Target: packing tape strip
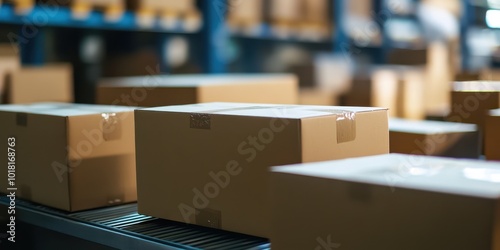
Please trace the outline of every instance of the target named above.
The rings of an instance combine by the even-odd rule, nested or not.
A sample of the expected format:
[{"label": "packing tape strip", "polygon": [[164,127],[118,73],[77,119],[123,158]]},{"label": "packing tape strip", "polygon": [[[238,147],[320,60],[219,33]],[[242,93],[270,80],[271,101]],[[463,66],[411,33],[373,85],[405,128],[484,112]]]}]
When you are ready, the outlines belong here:
[{"label": "packing tape strip", "polygon": [[335,115],[337,115],[336,121],[337,135],[337,143],[342,143],[352,141],[354,141],[356,137],[356,114],[353,112],[344,111]]},{"label": "packing tape strip", "polygon": [[103,139],[106,141],[117,140],[121,139],[122,133],[121,123],[119,122],[119,118],[116,113],[101,113],[102,120],[101,123],[101,128]]}]

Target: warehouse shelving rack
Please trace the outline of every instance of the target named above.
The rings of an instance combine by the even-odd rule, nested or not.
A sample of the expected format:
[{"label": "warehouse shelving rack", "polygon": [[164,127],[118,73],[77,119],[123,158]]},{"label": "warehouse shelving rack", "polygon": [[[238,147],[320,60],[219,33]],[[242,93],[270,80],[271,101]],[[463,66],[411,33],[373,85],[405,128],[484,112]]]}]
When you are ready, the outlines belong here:
[{"label": "warehouse shelving rack", "polygon": [[[77,20],[73,18],[70,9],[62,6],[54,7],[49,7],[37,4],[32,10],[25,14],[16,14],[13,6],[4,3],[0,8],[0,23],[20,25],[22,27],[33,25],[39,30],[35,36],[25,38],[30,41],[22,46],[24,64],[43,64],[45,57],[43,50],[45,37],[43,32],[45,27],[81,28],[95,30],[118,30],[136,32],[153,32],[158,34],[160,42],[157,44],[166,44],[162,41],[168,41],[169,34],[193,34],[201,36],[192,36],[203,40],[202,68],[205,73],[223,73],[227,71],[227,63],[222,56],[225,49],[223,41],[233,38],[245,38],[271,41],[327,45],[331,45],[332,52],[342,52],[346,45],[353,45],[342,22],[345,20],[347,0],[333,0],[333,22],[337,24],[331,38],[318,40],[314,40],[291,38],[281,38],[273,34],[268,26],[264,25],[262,32],[249,36],[230,33],[224,21],[224,16],[228,9],[227,0],[204,0],[198,2],[203,16],[201,29],[192,31],[179,26],[171,28],[165,28],[156,22],[152,27],[142,27],[138,25],[136,15],[130,11],[126,11],[121,19],[117,21],[108,21],[101,12],[92,11],[87,19]],[[376,9],[382,8],[383,0],[373,0]],[[162,65],[162,71],[168,72],[168,66]],[[253,50],[248,45],[245,49]],[[378,45],[370,48],[380,48]]]}]

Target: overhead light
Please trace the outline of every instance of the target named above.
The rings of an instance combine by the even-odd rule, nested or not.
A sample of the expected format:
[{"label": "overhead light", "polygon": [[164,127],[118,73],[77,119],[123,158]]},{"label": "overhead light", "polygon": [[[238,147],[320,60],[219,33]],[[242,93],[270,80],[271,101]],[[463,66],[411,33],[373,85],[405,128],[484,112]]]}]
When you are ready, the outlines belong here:
[{"label": "overhead light", "polygon": [[491,9],[486,12],[486,16],[485,18],[487,26],[491,28],[500,28],[500,10],[491,10]]},{"label": "overhead light", "polygon": [[488,0],[487,3],[488,1],[488,6],[491,8],[500,9],[500,0]]}]

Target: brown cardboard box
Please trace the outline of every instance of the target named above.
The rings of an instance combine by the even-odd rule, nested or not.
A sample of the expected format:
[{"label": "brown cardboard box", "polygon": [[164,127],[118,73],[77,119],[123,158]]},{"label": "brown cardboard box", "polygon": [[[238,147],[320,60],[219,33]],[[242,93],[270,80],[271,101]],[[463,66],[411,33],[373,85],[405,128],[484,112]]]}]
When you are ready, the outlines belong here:
[{"label": "brown cardboard box", "polygon": [[424,69],[417,67],[393,66],[386,67],[375,68],[372,77],[371,102],[371,106],[382,107],[388,107],[390,116],[412,119],[418,120],[425,118],[425,104],[424,100],[425,88],[425,74]]},{"label": "brown cardboard box", "polygon": [[500,82],[482,81],[473,81],[469,82],[457,82],[453,83],[453,90],[451,94],[451,112],[447,119],[449,121],[477,124],[480,129],[484,129],[485,118],[489,110],[500,108]]},{"label": "brown cardboard box", "polygon": [[272,168],[270,179],[272,222],[271,246],[273,250],[304,249],[339,249],[360,250],[373,249],[396,250],[433,250],[456,249],[495,250],[500,249],[500,188],[498,177],[500,173],[500,165],[476,160],[455,160],[437,157],[392,154],[325,162]]},{"label": "brown cardboard box", "polygon": [[58,65],[49,65],[38,67],[24,67],[11,73],[7,84],[6,95],[6,102],[13,104],[25,103],[44,102],[73,102],[73,85],[72,66],[68,64],[60,64]]},{"label": "brown cardboard box", "polygon": [[[0,105],[0,137],[6,139],[11,137],[15,138],[15,184],[17,197],[66,211],[76,211],[136,201],[137,196],[136,189],[133,108],[92,105],[84,105],[53,103],[41,103],[29,105]],[[0,189],[4,192],[11,186],[7,184],[7,174],[0,182]],[[7,154],[0,155],[0,161],[7,163]],[[7,142],[1,146],[3,151],[7,152]]]},{"label": "brown cardboard box", "polygon": [[197,103],[206,102],[243,102],[258,103],[295,104],[298,102],[298,81],[295,76],[286,74],[228,74],[224,75],[190,75],[168,76],[152,76],[121,78],[113,78],[102,81],[97,90],[97,103],[102,104],[123,105],[142,106],[147,107]]},{"label": "brown cardboard box", "polygon": [[292,24],[297,22],[301,19],[302,1],[304,0],[270,0],[270,18],[274,24]]},{"label": "brown cardboard box", "polygon": [[485,133],[484,139],[485,141],[485,153],[486,159],[491,160],[500,160],[500,108],[495,110],[491,110],[486,118],[485,129],[484,133]]},{"label": "brown cardboard box", "polygon": [[21,66],[19,55],[17,54],[16,47],[14,47],[10,44],[0,44],[0,103],[5,102],[6,80],[8,75],[13,71],[18,70]]},{"label": "brown cardboard box", "polygon": [[399,153],[420,155],[441,156],[460,158],[478,158],[481,154],[481,138],[476,125],[459,123],[432,121],[414,121],[394,118],[389,120],[390,142],[390,149],[391,153]]},{"label": "brown cardboard box", "polygon": [[138,192],[138,213],[156,217],[269,238],[269,216],[267,189],[268,167],[275,165],[317,161],[389,153],[387,110],[377,108],[314,106],[225,103],[200,104],[142,109],[136,111],[136,133]]},{"label": "brown cardboard box", "polygon": [[240,26],[249,27],[260,25],[263,21],[263,11],[264,13],[263,4],[263,0],[254,0],[250,1],[228,1],[228,7],[227,5],[228,11],[228,24],[232,27],[242,27]]}]

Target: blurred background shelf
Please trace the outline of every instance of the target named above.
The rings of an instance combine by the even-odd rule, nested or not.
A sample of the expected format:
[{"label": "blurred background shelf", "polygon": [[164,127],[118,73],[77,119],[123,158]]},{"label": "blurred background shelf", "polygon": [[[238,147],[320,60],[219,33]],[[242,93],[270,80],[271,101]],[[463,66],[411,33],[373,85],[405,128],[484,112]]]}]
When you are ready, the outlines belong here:
[{"label": "blurred background shelf", "polygon": [[108,20],[103,12],[97,11],[91,11],[87,17],[79,18],[75,18],[70,8],[62,6],[57,6],[35,5],[33,9],[24,14],[17,14],[13,5],[3,4],[0,8],[0,23],[23,25],[33,25],[43,27],[54,27],[77,28],[89,29],[112,30],[134,31],[141,32],[153,32],[176,33],[196,33],[200,29],[190,30],[183,27],[182,22],[178,22],[172,27],[167,27],[161,24],[160,20],[155,20],[152,26],[138,24],[139,20],[135,13],[131,11],[125,11],[119,19],[115,20]]}]

